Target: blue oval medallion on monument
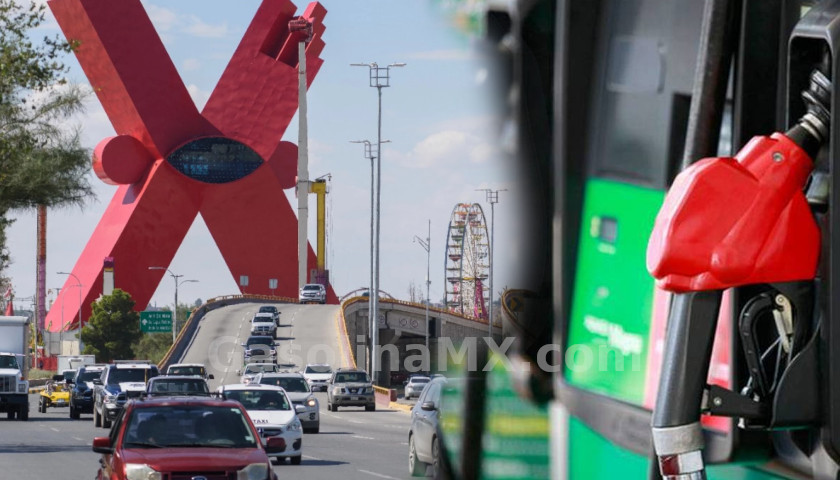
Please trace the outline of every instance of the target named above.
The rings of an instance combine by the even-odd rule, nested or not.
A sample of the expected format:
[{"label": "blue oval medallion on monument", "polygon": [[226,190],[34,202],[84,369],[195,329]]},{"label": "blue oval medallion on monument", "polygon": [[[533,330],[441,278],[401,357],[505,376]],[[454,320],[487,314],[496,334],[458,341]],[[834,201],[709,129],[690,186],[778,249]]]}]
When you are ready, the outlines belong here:
[{"label": "blue oval medallion on monument", "polygon": [[167,161],[178,171],[192,179],[206,183],[218,184],[232,182],[245,177],[257,169],[263,162],[262,158],[252,149],[246,145],[233,139],[221,137],[205,137],[184,144],[167,157]]}]

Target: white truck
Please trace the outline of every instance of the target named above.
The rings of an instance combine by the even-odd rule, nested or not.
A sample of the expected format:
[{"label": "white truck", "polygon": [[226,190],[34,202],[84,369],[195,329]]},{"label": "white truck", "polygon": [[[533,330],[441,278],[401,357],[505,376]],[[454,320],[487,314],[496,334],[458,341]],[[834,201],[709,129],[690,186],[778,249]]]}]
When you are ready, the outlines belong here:
[{"label": "white truck", "polygon": [[75,371],[82,366],[92,365],[96,363],[94,355],[57,355],[57,372],[62,373],[69,370]]},{"label": "white truck", "polygon": [[29,322],[26,317],[16,316],[0,316],[0,412],[6,411],[8,419],[28,420],[29,412],[29,384],[26,379],[28,375],[28,366],[27,357],[29,333]]}]

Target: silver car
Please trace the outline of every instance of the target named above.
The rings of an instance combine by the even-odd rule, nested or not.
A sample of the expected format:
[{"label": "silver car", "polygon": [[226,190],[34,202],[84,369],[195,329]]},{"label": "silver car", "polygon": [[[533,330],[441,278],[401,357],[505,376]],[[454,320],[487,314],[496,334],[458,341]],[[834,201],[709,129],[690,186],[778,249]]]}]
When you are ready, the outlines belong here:
[{"label": "silver car", "polygon": [[305,303],[316,302],[322,304],[326,304],[326,290],[324,286],[319,284],[306,284],[300,289],[299,296],[299,303]]},{"label": "silver car", "polygon": [[256,375],[263,372],[270,373],[276,373],[280,371],[279,365],[272,363],[251,363],[244,366],[242,370],[237,370],[237,375],[240,375],[240,383],[245,384],[251,383]]},{"label": "silver car", "polygon": [[410,399],[414,397],[419,397],[423,390],[431,380],[429,377],[423,376],[412,376],[407,382],[404,388],[404,395],[405,399]]}]

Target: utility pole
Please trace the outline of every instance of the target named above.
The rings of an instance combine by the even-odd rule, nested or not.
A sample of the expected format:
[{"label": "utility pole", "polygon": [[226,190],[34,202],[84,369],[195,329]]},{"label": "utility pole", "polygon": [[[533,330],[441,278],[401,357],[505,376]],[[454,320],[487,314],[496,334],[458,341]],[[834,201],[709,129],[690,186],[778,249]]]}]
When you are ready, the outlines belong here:
[{"label": "utility pole", "polygon": [[376,205],[374,245],[374,280],[373,290],[370,294],[372,301],[369,313],[373,321],[371,353],[372,357],[371,377],[376,383],[377,369],[378,319],[379,273],[380,247],[379,249],[380,227],[381,176],[381,144],[383,143],[381,135],[382,119],[382,87],[389,87],[389,75],[391,67],[404,67],[406,63],[393,63],[385,67],[379,67],[377,63],[363,63],[351,64],[351,66],[365,66],[369,68],[369,86],[377,88],[378,94],[377,160],[376,177]]},{"label": "utility pole", "polygon": [[310,190],[310,182],[308,176],[308,140],[306,92],[307,88],[306,63],[305,47],[312,37],[312,24],[303,17],[298,17],[288,22],[289,31],[301,35],[298,42],[299,114],[298,171],[297,189],[298,211],[298,274],[299,288],[303,288],[308,281],[308,197]]},{"label": "utility pole", "polygon": [[172,342],[175,343],[177,332],[177,320],[178,298],[178,286],[184,283],[197,282],[199,280],[185,280],[179,282],[179,278],[183,277],[183,275],[178,275],[174,273],[168,268],[160,266],[149,266],[148,270],[165,270],[174,278],[175,286],[174,299],[175,303],[173,311],[172,328]]},{"label": "utility pole", "polygon": [[489,300],[490,304],[489,308],[488,329],[488,334],[492,339],[492,327],[494,310],[493,306],[494,300],[493,279],[494,263],[494,245],[495,247],[494,236],[495,223],[494,216],[494,205],[500,201],[498,195],[500,191],[507,191],[507,189],[494,190],[490,189],[478,189],[478,191],[484,191],[486,194],[486,200],[491,206],[491,227],[490,250],[490,260],[489,264],[490,270],[490,293]]},{"label": "utility pole", "polygon": [[430,218],[428,221],[428,232],[425,240],[415,235],[413,239],[423,247],[427,253],[427,263],[426,288],[427,292],[425,314],[425,346],[426,354],[430,356],[429,345],[429,318],[430,288],[431,281],[430,276]]}]

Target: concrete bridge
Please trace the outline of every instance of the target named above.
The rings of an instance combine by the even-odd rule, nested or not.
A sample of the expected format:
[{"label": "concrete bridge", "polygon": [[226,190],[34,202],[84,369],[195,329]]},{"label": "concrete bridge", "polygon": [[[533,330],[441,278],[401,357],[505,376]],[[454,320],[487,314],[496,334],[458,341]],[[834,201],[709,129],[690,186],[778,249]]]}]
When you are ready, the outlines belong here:
[{"label": "concrete bridge", "polygon": [[[429,365],[423,364],[421,356],[425,348],[426,325],[425,321],[426,305],[392,299],[379,298],[379,346],[380,352],[379,375],[374,383],[384,386],[402,386],[402,380],[409,374],[421,371],[442,372],[453,366],[450,362],[463,351],[463,344],[489,335],[488,322],[457,314],[436,308],[429,308],[428,334],[429,338]],[[356,297],[343,301],[341,309],[349,343],[357,365],[368,370],[370,354],[369,343],[368,297]],[[499,339],[503,333],[501,327],[494,325],[492,333],[495,339]]]}]

